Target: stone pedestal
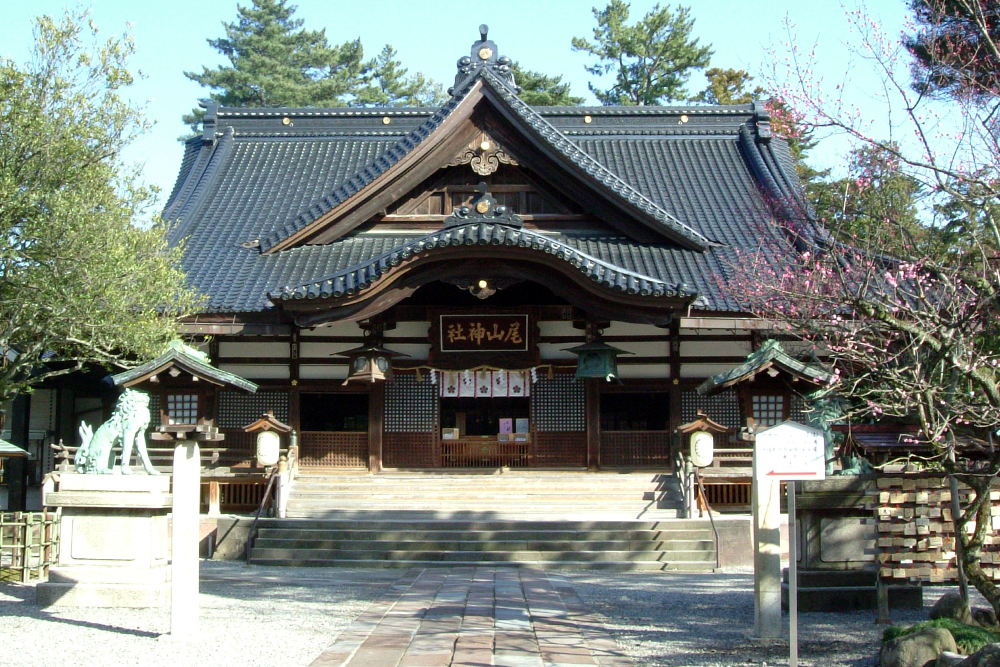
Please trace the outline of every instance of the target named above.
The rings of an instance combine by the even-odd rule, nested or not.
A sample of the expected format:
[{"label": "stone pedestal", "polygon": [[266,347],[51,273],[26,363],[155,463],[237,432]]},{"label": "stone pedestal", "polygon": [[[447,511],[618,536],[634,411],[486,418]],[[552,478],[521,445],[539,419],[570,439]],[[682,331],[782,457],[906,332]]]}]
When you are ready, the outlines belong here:
[{"label": "stone pedestal", "polygon": [[41,605],[108,607],[164,607],[169,604],[171,579],[169,563],[168,520],[172,502],[169,476],[84,475],[73,473],[59,473],[48,479],[42,492],[45,506],[61,508],[59,564],[50,569],[49,581],[36,586],[36,601]]}]

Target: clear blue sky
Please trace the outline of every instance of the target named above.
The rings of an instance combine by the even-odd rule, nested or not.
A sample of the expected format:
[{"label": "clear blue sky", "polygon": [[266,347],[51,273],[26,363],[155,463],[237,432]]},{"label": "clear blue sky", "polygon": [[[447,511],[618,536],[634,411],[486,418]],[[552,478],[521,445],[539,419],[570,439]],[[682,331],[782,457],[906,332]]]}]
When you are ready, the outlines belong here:
[{"label": "clear blue sky", "polygon": [[[583,0],[500,0],[484,4],[453,0],[292,0],[307,29],[325,28],[332,44],[360,36],[369,57],[390,42],[397,50],[401,61],[413,72],[420,71],[449,87],[453,79],[455,62],[478,37],[478,25],[487,23],[500,51],[530,69],[564,76],[576,94],[595,102],[587,90],[586,54],[572,52],[569,41],[575,36],[591,37],[594,21],[590,8],[595,3]],[[132,89],[133,99],[147,102],[147,116],[156,123],[152,131],[135,144],[126,157],[144,164],[145,179],[169,193],[180,163],[182,146],[175,139],[187,130],[179,118],[208,93],[182,73],[222,63],[221,56],[207,45],[206,39],[223,36],[222,22],[235,21],[237,0],[94,0],[91,14],[104,33],[118,33],[130,24],[139,49],[133,64],[147,76]],[[817,44],[823,78],[829,81],[873,84],[862,63],[852,63],[844,43],[849,29],[842,6],[834,0],[687,0],[696,21],[694,35],[714,47],[713,66],[739,68],[755,73],[765,70],[769,44],[778,45],[786,39],[781,19],[787,14],[797,26],[797,42],[807,50]],[[65,3],[55,0],[20,2],[2,0],[4,24],[0,28],[0,54],[23,63],[31,49],[33,16],[62,13]],[[901,30],[906,16],[903,0],[869,0],[868,9],[891,34]],[[832,140],[815,152],[814,167],[836,167],[845,146]],[[641,16],[655,4],[650,0],[632,0],[632,18]],[[691,81],[693,91],[704,87],[701,81]]]}]

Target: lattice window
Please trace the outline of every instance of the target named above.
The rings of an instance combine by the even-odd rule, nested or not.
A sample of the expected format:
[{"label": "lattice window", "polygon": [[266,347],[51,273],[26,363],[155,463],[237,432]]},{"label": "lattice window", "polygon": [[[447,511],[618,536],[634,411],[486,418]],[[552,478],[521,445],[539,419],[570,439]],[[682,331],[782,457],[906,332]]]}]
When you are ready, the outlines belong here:
[{"label": "lattice window", "polygon": [[396,374],[394,381],[386,384],[385,413],[385,432],[418,433],[435,432],[437,428],[439,404],[438,387],[425,377],[419,383],[415,376]]},{"label": "lattice window", "polygon": [[752,396],[752,406],[753,416],[756,422],[760,426],[773,426],[782,422],[784,418],[785,396],[781,395],[769,395],[761,394]]},{"label": "lattice window", "polygon": [[241,428],[257,420],[267,411],[273,411],[274,417],[280,421],[287,424],[289,420],[289,398],[288,393],[275,391],[259,391],[254,394],[247,394],[242,392],[220,391],[218,395],[219,405],[219,428]]},{"label": "lattice window", "polygon": [[160,425],[160,395],[157,393],[149,393],[150,417],[150,421],[149,430],[156,430]]},{"label": "lattice window", "polygon": [[196,394],[168,394],[166,411],[169,424],[196,424],[199,414],[199,396]]},{"label": "lattice window", "polygon": [[730,389],[711,396],[701,396],[693,389],[681,391],[681,417],[682,423],[688,423],[696,419],[698,410],[702,410],[713,421],[730,428],[737,429],[742,426],[741,421],[739,403],[736,392]]},{"label": "lattice window", "polygon": [[586,430],[584,381],[573,382],[573,376],[568,374],[556,374],[552,380],[540,376],[532,389],[531,403],[535,430],[542,432],[567,432],[582,431]]},{"label": "lattice window", "polygon": [[812,414],[811,407],[804,397],[798,394],[793,394],[791,398],[790,411],[790,419],[799,423],[805,424],[809,424]]}]

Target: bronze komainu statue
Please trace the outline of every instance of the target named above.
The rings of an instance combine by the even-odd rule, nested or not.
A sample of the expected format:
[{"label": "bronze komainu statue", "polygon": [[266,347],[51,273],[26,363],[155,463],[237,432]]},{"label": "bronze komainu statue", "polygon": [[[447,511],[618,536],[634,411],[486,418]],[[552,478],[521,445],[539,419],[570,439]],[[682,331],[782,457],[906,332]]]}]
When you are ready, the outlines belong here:
[{"label": "bronze komainu statue", "polygon": [[82,443],[76,454],[74,462],[78,472],[88,474],[111,474],[115,472],[115,445],[120,442],[123,450],[120,470],[121,474],[131,474],[129,467],[133,445],[138,451],[145,471],[151,475],[160,474],[153,467],[149,459],[146,447],[145,432],[150,423],[149,396],[141,392],[126,389],[119,399],[111,418],[99,427],[95,433],[86,422],[81,424],[79,431]]}]

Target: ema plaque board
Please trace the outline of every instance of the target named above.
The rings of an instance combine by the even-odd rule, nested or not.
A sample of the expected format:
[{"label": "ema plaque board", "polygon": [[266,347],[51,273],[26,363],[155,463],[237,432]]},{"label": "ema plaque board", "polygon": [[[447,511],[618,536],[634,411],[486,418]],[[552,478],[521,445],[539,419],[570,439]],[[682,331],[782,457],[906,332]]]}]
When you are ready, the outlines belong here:
[{"label": "ema plaque board", "polygon": [[789,421],[756,433],[754,451],[754,476],[758,479],[793,481],[798,480],[825,480],[825,438],[822,431]]}]

